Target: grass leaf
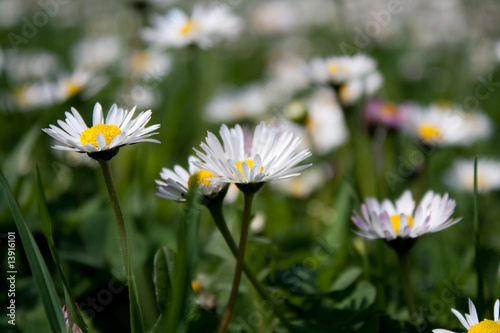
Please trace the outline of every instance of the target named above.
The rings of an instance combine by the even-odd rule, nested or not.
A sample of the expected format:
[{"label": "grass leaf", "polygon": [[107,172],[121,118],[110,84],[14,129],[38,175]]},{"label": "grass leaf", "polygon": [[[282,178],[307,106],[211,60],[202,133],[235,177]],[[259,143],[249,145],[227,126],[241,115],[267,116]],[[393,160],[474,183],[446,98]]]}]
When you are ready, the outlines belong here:
[{"label": "grass leaf", "polygon": [[65,293],[65,301],[70,327],[74,322],[85,333],[87,332],[87,327],[79,310],[69,284],[66,278],[58,255],[55,246],[52,233],[52,224],[48,210],[42,182],[38,164],[35,169],[35,175],[37,183],[36,189],[37,193],[39,209],[43,233],[48,242],[52,256],[62,280]]},{"label": "grass leaf", "polygon": [[61,309],[61,302],[55,288],[53,280],[37,245],[20,211],[2,171],[0,171],[0,183],[8,200],[21,241],[34,279],[40,294],[41,300],[45,310],[50,325],[53,332],[66,332],[66,327]]}]

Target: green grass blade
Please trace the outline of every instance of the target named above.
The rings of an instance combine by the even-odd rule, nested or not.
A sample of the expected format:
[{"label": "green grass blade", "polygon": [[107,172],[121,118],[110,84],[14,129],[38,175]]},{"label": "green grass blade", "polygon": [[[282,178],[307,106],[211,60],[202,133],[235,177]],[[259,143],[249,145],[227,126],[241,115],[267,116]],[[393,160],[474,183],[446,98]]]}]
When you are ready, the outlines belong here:
[{"label": "green grass blade", "polygon": [[474,193],[473,197],[474,209],[474,215],[473,219],[474,227],[473,229],[475,249],[475,265],[477,276],[477,299],[476,306],[478,309],[479,313],[483,313],[484,306],[485,301],[484,294],[484,284],[482,259],[481,250],[479,228],[479,222],[478,199],[478,158],[476,155],[474,163]]},{"label": "green grass blade", "polygon": [[47,239],[52,256],[62,280],[65,292],[66,308],[71,328],[75,322],[81,329],[85,333],[87,332],[87,327],[79,310],[69,284],[66,278],[55,247],[52,232],[52,224],[48,210],[43,185],[40,174],[38,164],[35,169],[35,175],[37,183],[36,187],[42,228],[45,238]]},{"label": "green grass blade", "polygon": [[48,210],[45,196],[44,191],[43,182],[42,184],[38,163],[35,169],[35,175],[37,183],[36,192],[37,190],[38,203],[42,229],[46,239],[50,246],[54,246],[54,242],[52,232],[52,225],[50,217]]},{"label": "green grass blade", "polygon": [[19,235],[34,279],[40,294],[41,299],[50,325],[53,332],[66,332],[66,327],[61,309],[61,303],[55,288],[53,281],[38,247],[25,221],[20,212],[17,204],[11,192],[10,188],[2,171],[0,171],[0,184],[4,191],[10,206]]},{"label": "green grass blade", "polygon": [[[196,191],[191,191],[187,201],[185,213],[180,222],[178,236],[178,245],[175,268],[173,286],[173,292],[171,305],[166,309],[166,313],[162,314],[162,319],[154,332],[181,332],[186,330],[187,326],[187,321],[186,316],[188,305],[188,294],[191,283],[191,275],[196,258],[198,236],[198,232],[201,208],[200,203],[200,194]],[[196,181],[192,188],[197,188]]]},{"label": "green grass blade", "polygon": [[131,319],[130,318],[131,326],[131,333],[140,333],[144,332],[143,323],[140,306],[139,305],[138,296],[135,278],[132,267],[132,263],[129,256],[129,267],[130,267],[128,275],[128,279],[129,283],[128,287],[129,293],[129,307]]}]

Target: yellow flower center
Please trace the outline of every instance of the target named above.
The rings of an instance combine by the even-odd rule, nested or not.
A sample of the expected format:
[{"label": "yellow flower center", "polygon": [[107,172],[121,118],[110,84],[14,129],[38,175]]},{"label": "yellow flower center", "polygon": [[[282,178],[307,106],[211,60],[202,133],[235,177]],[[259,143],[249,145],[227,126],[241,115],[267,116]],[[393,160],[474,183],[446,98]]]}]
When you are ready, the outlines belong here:
[{"label": "yellow flower center", "polygon": [[339,89],[339,95],[341,100],[344,101],[348,101],[350,100],[352,96],[351,89],[350,90],[347,84],[343,84],[345,85],[341,85]]},{"label": "yellow flower center", "polygon": [[384,103],[381,107],[379,113],[381,117],[388,118],[392,118],[396,116],[398,111],[397,106],[393,103],[387,102],[389,103]]},{"label": "yellow flower center", "polygon": [[334,63],[332,63],[328,65],[328,69],[331,75],[332,74],[336,74],[338,70],[338,66]]},{"label": "yellow flower center", "polygon": [[442,109],[447,109],[452,107],[450,106],[452,106],[450,102],[446,100],[438,100],[436,103],[437,106]]},{"label": "yellow flower center", "polygon": [[418,133],[420,137],[424,142],[429,143],[437,141],[441,138],[442,134],[440,130],[434,126],[425,124],[419,127],[418,132]]},{"label": "yellow flower center", "polygon": [[486,319],[475,325],[471,326],[471,327],[468,331],[468,333],[500,333],[500,323],[494,321]]},{"label": "yellow flower center", "polygon": [[180,32],[182,35],[186,35],[187,34],[193,30],[194,30],[195,26],[195,24],[189,19],[181,29]]},{"label": "yellow flower center", "polygon": [[[246,181],[246,180],[243,173],[242,168],[242,163],[246,163],[249,167],[251,170],[253,167],[253,160],[251,159],[244,159],[246,160],[238,161],[236,164],[236,166],[240,172],[244,180]],[[262,172],[264,168],[261,165],[261,169],[260,171]]]},{"label": "yellow flower center", "polygon": [[67,94],[68,98],[73,96],[80,92],[82,90],[83,86],[73,80],[68,80],[68,81],[64,83],[64,88]]},{"label": "yellow flower center", "polygon": [[142,51],[144,52],[139,52],[133,55],[131,62],[131,66],[133,71],[137,72],[141,72],[145,71],[148,64],[149,56],[148,52]]},{"label": "yellow flower center", "polygon": [[[396,215],[392,215],[391,218],[390,216],[391,222],[396,233],[397,234],[399,234],[400,228],[400,214]],[[413,225],[413,217],[406,215],[407,220],[408,222],[408,224],[411,228]]]},{"label": "yellow flower center", "polygon": [[194,293],[198,294],[201,289],[201,287],[199,283],[195,280],[194,279],[191,283],[192,288]]},{"label": "yellow flower center", "polygon": [[196,179],[198,186],[202,184],[204,184],[208,187],[212,181],[206,180],[206,178],[210,178],[214,177],[214,173],[205,170],[201,170],[189,176],[188,185],[188,190],[192,190],[194,184]]},{"label": "yellow flower center", "polygon": [[[487,184],[485,178],[478,174],[477,178],[477,182],[478,190],[483,190],[487,188]],[[473,190],[474,188],[474,173],[472,173],[466,178],[465,185],[468,189]]]},{"label": "yellow flower center", "polygon": [[22,86],[22,87],[17,88],[14,93],[14,97],[17,103],[22,106],[26,106],[29,105],[29,101],[27,99],[27,95],[28,89],[26,86]]},{"label": "yellow flower center", "polygon": [[107,145],[109,145],[113,138],[117,135],[121,133],[121,131],[118,127],[114,125],[102,124],[98,124],[94,126],[83,131],[80,137],[80,140],[83,145],[90,143],[91,144],[98,148],[97,141],[97,134],[100,133],[104,136]]}]

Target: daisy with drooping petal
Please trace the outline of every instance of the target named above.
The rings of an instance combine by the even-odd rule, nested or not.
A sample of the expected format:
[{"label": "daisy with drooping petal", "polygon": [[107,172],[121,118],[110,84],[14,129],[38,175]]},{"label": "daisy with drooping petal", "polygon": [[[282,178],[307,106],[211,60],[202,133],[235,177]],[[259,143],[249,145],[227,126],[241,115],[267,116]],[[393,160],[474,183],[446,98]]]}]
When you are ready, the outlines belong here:
[{"label": "daisy with drooping petal", "polygon": [[60,127],[52,125],[48,128],[42,130],[63,144],[54,146],[51,148],[62,150],[68,150],[83,153],[93,153],[102,152],[115,149],[125,145],[141,142],[148,142],[161,143],[157,140],[148,138],[156,134],[155,130],[159,128],[160,124],[145,127],[151,118],[151,110],[140,112],[136,118],[132,119],[135,112],[135,107],[130,111],[119,108],[113,104],[104,120],[101,104],[96,103],[93,112],[93,126],[89,128],[77,110],[72,108],[70,113],[66,111],[66,121],[57,120]]},{"label": "daisy with drooping petal", "polygon": [[362,217],[355,211],[351,219],[359,229],[352,231],[356,234],[367,239],[377,239],[381,238],[390,241],[398,238],[415,238],[425,234],[440,231],[460,221],[462,218],[454,219],[450,218],[454,211],[456,204],[455,200],[449,198],[448,193],[442,196],[431,191],[426,193],[415,210],[415,201],[413,200],[411,192],[407,189],[395,203],[387,199],[380,202],[376,199],[370,197],[365,199],[365,203],[361,207]]},{"label": "daisy with drooping petal", "polygon": [[157,15],[152,18],[154,27],[150,28],[145,28],[142,34],[143,39],[161,48],[180,48],[192,44],[197,44],[203,48],[208,48],[218,41],[226,39],[231,39],[237,36],[241,30],[242,24],[241,20],[233,14],[228,6],[219,4],[210,6],[196,5],[193,9],[191,16],[186,15],[182,10],[175,8],[171,10],[164,16]]},{"label": "daisy with drooping petal", "polygon": [[163,198],[176,201],[186,201],[186,197],[192,189],[195,179],[198,185],[201,194],[210,197],[220,192],[225,185],[215,181],[208,180],[208,178],[213,178],[215,174],[201,169],[194,165],[195,162],[201,162],[195,156],[188,157],[189,171],[178,165],[174,166],[173,170],[167,168],[163,168],[160,174],[161,180],[156,180],[158,190],[157,195]]},{"label": "daisy with drooping petal", "polygon": [[[451,310],[459,320],[462,325],[468,330],[468,333],[495,333],[500,332],[500,324],[499,315],[500,301],[497,299],[494,305],[494,320],[490,320],[486,319],[480,321],[475,307],[472,301],[469,298],[469,314],[465,314],[465,317],[455,309]],[[455,333],[455,332],[444,329],[434,329],[432,333]]]},{"label": "daisy with drooping petal", "polygon": [[296,150],[301,140],[290,132],[281,132],[279,129],[261,122],[256,128],[252,138],[246,135],[239,124],[230,130],[226,125],[222,125],[220,132],[223,143],[222,145],[214,134],[209,131],[205,143],[200,143],[203,153],[195,149],[198,156],[203,162],[195,165],[220,177],[218,181],[238,184],[259,183],[288,178],[300,175],[299,171],[310,166],[311,164],[295,166],[312,154],[306,149],[297,153]]},{"label": "daisy with drooping petal", "polygon": [[424,107],[416,105],[408,105],[410,118],[405,127],[405,131],[411,135],[416,137],[423,142],[427,144],[435,144],[439,146],[460,146],[469,145],[477,140],[488,138],[492,133],[493,126],[491,120],[483,113],[479,111],[470,112],[466,112],[455,106],[445,103],[435,103],[428,107]]},{"label": "daisy with drooping petal", "polygon": [[[458,159],[454,161],[451,169],[446,172],[444,176],[444,182],[449,186],[460,191],[474,191],[474,160],[462,159]],[[478,176],[477,178],[478,192],[482,193],[486,193],[491,191],[500,189],[500,161],[492,158],[478,158]]]}]

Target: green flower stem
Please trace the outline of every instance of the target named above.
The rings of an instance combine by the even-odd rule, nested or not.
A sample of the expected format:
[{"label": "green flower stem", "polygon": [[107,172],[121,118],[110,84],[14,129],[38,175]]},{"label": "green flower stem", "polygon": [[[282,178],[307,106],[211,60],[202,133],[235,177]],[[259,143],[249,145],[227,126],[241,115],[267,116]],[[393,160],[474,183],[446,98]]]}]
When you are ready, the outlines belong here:
[{"label": "green flower stem", "polygon": [[416,311],[413,295],[411,289],[409,269],[409,251],[398,251],[397,253],[398,255],[401,280],[403,292],[410,318],[414,313],[415,315]]},{"label": "green flower stem", "polygon": [[116,220],[119,236],[120,241],[120,245],[125,267],[127,275],[129,275],[129,256],[128,239],[122,212],[120,206],[114,183],[111,172],[110,161],[98,160],[102,170],[109,195],[113,208]]},{"label": "green flower stem", "polygon": [[228,304],[217,332],[220,333],[225,333],[231,317],[235,305],[241,278],[241,275],[244,264],[244,257],[248,233],[251,217],[251,209],[253,198],[255,193],[253,191],[252,193],[244,192],[244,207],[241,230],[240,241],[237,256],[237,260],[235,272],[232,287]]},{"label": "green flower stem", "polygon": [[[222,205],[222,199],[212,205],[208,206],[208,208],[216,225],[223,237],[225,241],[229,247],[235,258],[237,258],[238,250],[236,243],[233,238],[228,227],[223,214]],[[243,261],[243,271],[249,280],[256,290],[264,300],[272,300],[268,293],[261,285],[256,277],[250,269],[245,261]],[[276,316],[284,326],[290,330],[291,326],[282,312],[277,306],[273,306],[273,311]]]},{"label": "green flower stem", "polygon": [[474,215],[473,219],[474,225],[473,231],[475,248],[475,266],[477,273],[477,303],[479,313],[483,313],[482,312],[484,305],[484,282],[483,274],[481,258],[480,238],[479,231],[479,226],[478,195],[477,172],[478,157],[476,155],[474,165],[474,211]]}]

